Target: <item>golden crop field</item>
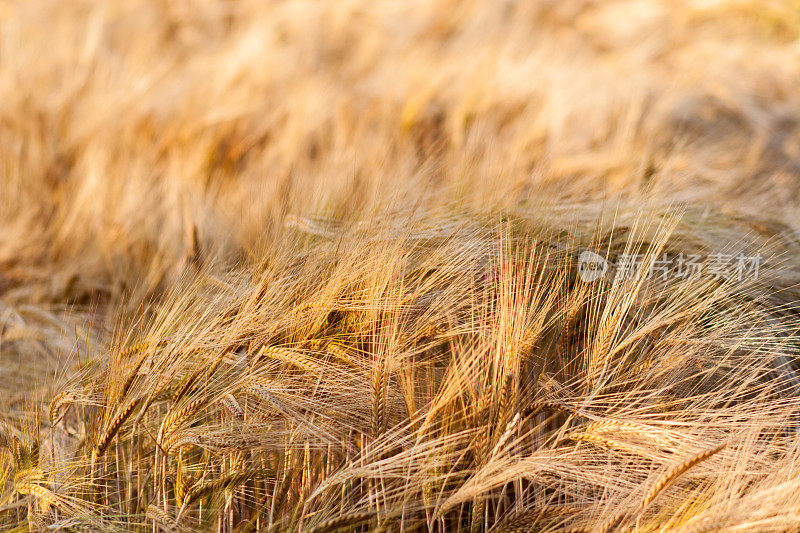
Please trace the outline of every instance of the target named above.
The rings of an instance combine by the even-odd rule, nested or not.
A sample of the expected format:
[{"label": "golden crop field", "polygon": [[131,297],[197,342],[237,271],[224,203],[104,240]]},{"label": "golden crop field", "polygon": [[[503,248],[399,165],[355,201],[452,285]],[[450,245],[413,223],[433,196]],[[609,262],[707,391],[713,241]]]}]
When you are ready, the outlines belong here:
[{"label": "golden crop field", "polygon": [[797,0],[122,0],[0,1],[0,531],[330,532],[800,532],[800,4]]}]

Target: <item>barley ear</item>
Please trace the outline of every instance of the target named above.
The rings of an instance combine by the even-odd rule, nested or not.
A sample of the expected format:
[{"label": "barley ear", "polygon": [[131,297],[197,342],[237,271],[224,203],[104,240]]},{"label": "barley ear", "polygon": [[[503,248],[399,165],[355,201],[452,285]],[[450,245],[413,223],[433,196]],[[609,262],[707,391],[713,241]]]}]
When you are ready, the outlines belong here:
[{"label": "barley ear", "polygon": [[662,475],[648,493],[644,497],[637,511],[637,515],[644,511],[657,497],[662,491],[670,485],[682,475],[696,465],[708,459],[718,453],[726,447],[728,443],[722,443],[689,458],[683,462],[676,465]]},{"label": "barley ear", "polygon": [[124,423],[134,411],[142,399],[138,398],[131,402],[114,417],[93,448],[92,457],[93,462],[100,458],[105,451],[108,445]]},{"label": "barley ear", "polygon": [[48,413],[50,422],[52,426],[56,425],[65,414],[69,405],[76,401],[79,397],[74,391],[62,391],[53,398],[50,404]]}]

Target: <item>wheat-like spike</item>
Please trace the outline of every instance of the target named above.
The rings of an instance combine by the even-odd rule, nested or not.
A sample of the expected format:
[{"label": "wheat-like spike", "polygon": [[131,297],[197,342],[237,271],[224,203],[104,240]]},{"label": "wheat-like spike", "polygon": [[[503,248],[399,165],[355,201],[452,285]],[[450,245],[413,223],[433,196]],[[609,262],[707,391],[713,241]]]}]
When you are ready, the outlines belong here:
[{"label": "wheat-like spike", "polygon": [[524,358],[536,344],[540,337],[541,331],[537,329],[528,329],[524,334],[520,342],[519,349],[522,354]]},{"label": "wheat-like spike", "polygon": [[557,353],[562,360],[568,360],[569,347],[569,343],[572,337],[572,329],[573,323],[581,307],[575,303],[570,306],[569,312],[563,317],[557,345]]},{"label": "wheat-like spike", "polygon": [[726,447],[728,443],[724,442],[716,446],[708,449],[689,458],[683,462],[674,466],[662,475],[643,499],[637,510],[637,514],[643,512],[656,498],[661,492],[687,471],[696,465],[708,459],[718,453]]},{"label": "wheat-like spike", "polygon": [[351,368],[357,369],[361,367],[350,354],[345,346],[335,342],[331,342],[326,347],[326,352],[344,363]]},{"label": "wheat-like spike", "polygon": [[175,450],[179,450],[184,447],[191,446],[199,446],[203,441],[201,436],[193,433],[181,432],[177,432],[165,440],[161,445],[163,450],[168,454]]},{"label": "wheat-like spike", "polygon": [[573,515],[578,513],[582,510],[577,507],[569,505],[545,505],[534,510],[538,515],[550,516],[554,516]]},{"label": "wheat-like spike", "polygon": [[212,376],[224,358],[225,353],[224,352],[218,356],[213,365],[209,368],[199,365],[184,382],[174,395],[173,399],[173,403],[179,402],[191,389],[194,384],[204,372],[207,372],[207,376]]},{"label": "wheat-like spike", "polygon": [[232,352],[229,350],[223,350],[214,362],[211,367],[207,368],[206,376],[209,377],[213,375],[218,369],[221,365],[225,359],[225,356]]},{"label": "wheat-like spike", "polygon": [[476,533],[483,530],[484,522],[484,516],[486,508],[486,500],[482,498],[477,498],[473,503],[471,515],[470,533]]},{"label": "wheat-like spike", "polygon": [[259,355],[274,359],[308,372],[318,374],[324,374],[325,368],[311,358],[301,353],[273,346],[265,346],[260,350]]},{"label": "wheat-like spike", "polygon": [[31,495],[38,499],[43,508],[46,508],[52,506],[58,506],[60,502],[56,494],[41,485],[27,481],[15,487],[16,492],[21,495]]},{"label": "wheat-like spike", "polygon": [[19,470],[15,473],[14,477],[14,481],[15,485],[20,485],[27,482],[36,482],[41,481],[45,479],[45,475],[43,469],[38,467],[32,468],[27,468]]},{"label": "wheat-like spike", "polygon": [[124,399],[137,376],[143,364],[147,358],[145,354],[142,354],[132,369],[123,385],[120,389],[118,396],[120,400]]},{"label": "wheat-like spike", "polygon": [[314,350],[321,350],[325,349],[328,345],[334,342],[324,338],[313,338],[305,341],[304,346],[309,349]]},{"label": "wheat-like spike", "polygon": [[37,433],[36,437],[32,442],[29,449],[29,453],[30,463],[32,466],[39,465],[40,441],[40,436],[37,428]]},{"label": "wheat-like spike", "polygon": [[60,532],[61,531],[80,533],[106,533],[120,531],[117,529],[113,528],[108,524],[100,524],[86,517],[78,518],[74,517],[62,520],[52,523],[47,526],[47,530]]},{"label": "wheat-like spike", "polygon": [[93,462],[97,459],[102,456],[110,442],[127,419],[141,402],[141,397],[140,397],[131,402],[114,417],[108,427],[103,433],[100,438],[94,446],[92,456]]},{"label": "wheat-like spike", "polygon": [[[490,429],[489,425],[492,405],[492,394],[487,386],[482,392],[479,398],[476,413],[475,413],[478,430],[475,442],[477,448],[476,453],[478,461],[485,461],[489,453],[489,435]],[[482,529],[486,505],[486,501],[482,498],[477,498],[472,505],[470,520],[470,533],[476,533]],[[426,484],[426,506],[430,505],[431,493],[430,485]]]},{"label": "wheat-like spike", "polygon": [[244,411],[234,396],[230,392],[221,398],[221,403],[225,406],[227,410],[231,412],[236,418],[241,419],[244,417]]},{"label": "wheat-like spike", "polygon": [[23,449],[21,441],[15,434],[12,438],[12,445],[11,449],[14,462],[18,465],[22,464],[23,454]]},{"label": "wheat-like spike", "polygon": [[53,397],[49,406],[48,415],[51,425],[56,425],[61,419],[66,412],[68,406],[79,399],[79,395],[73,391],[62,391]]},{"label": "wheat-like spike", "polygon": [[606,359],[610,351],[622,314],[618,308],[611,312],[609,316],[602,325],[593,348],[589,353],[589,360],[587,368],[587,380],[590,386],[593,386],[600,377],[603,369],[607,363]]},{"label": "wheat-like spike", "polygon": [[504,424],[511,409],[511,389],[513,385],[513,375],[509,372],[503,381],[499,396],[498,415],[497,419],[499,424]]},{"label": "wheat-like spike", "polygon": [[396,526],[398,519],[396,516],[390,516],[383,519],[379,521],[375,530],[375,533],[386,533],[390,531],[395,531],[394,526]]},{"label": "wheat-like spike", "polygon": [[182,451],[180,451],[176,460],[175,487],[176,501],[182,502],[188,489],[190,489],[192,482],[191,474],[184,473],[183,455]]},{"label": "wheat-like spike", "polygon": [[376,437],[383,433],[386,423],[386,389],[387,385],[386,380],[387,376],[385,359],[378,362],[372,384],[373,388],[372,400],[373,410],[373,436]]},{"label": "wheat-like spike", "polygon": [[308,311],[313,310],[320,310],[329,311],[344,310],[340,308],[337,309],[330,301],[320,300],[311,300],[299,305],[292,310],[292,314],[301,314]]},{"label": "wheat-like spike", "polygon": [[606,419],[589,424],[582,429],[586,434],[598,432],[618,431],[628,433],[634,436],[654,442],[662,446],[670,446],[674,444],[676,440],[666,437],[662,434],[657,433],[658,429],[634,422],[618,420]]},{"label": "wheat-like spike", "polygon": [[258,399],[267,403],[273,406],[284,415],[290,418],[298,413],[291,407],[275,396],[268,386],[260,385],[255,385],[250,385],[244,388],[245,392],[253,395]]},{"label": "wheat-like spike", "polygon": [[475,421],[476,425],[481,426],[487,424],[491,416],[492,396],[488,388],[488,387],[481,391],[479,396],[474,414],[475,416]]},{"label": "wheat-like spike", "polygon": [[206,398],[199,398],[188,403],[182,407],[176,410],[171,410],[165,417],[162,422],[158,435],[158,440],[159,444],[163,444],[165,438],[172,434],[175,430],[185,423],[195,412],[207,403]]},{"label": "wheat-like spike", "polygon": [[126,356],[145,350],[152,348],[161,347],[165,346],[167,342],[166,340],[161,340],[155,342],[147,341],[119,350],[120,356]]},{"label": "wheat-like spike", "polygon": [[329,533],[344,528],[348,528],[349,531],[355,526],[376,518],[374,512],[362,512],[360,513],[353,513],[327,520],[307,530],[307,533]]},{"label": "wheat-like spike", "polygon": [[564,413],[575,416],[581,416],[580,412],[576,409],[569,406],[559,401],[553,400],[543,400],[541,401],[536,401],[522,411],[522,416],[526,418],[534,415],[544,410]]},{"label": "wheat-like spike", "polygon": [[[291,466],[291,452],[288,447],[284,452],[284,460],[281,480],[274,493],[274,498],[277,508],[281,508],[285,502],[288,494],[295,480],[301,471],[295,466]],[[276,476],[276,483],[277,481],[277,474]]]},{"label": "wheat-like spike", "polygon": [[599,435],[587,433],[574,433],[566,436],[564,438],[561,442],[557,443],[557,445],[564,441],[569,440],[579,442],[587,442],[604,446],[604,447],[629,451],[633,451],[631,447],[620,441]]},{"label": "wheat-like spike", "polygon": [[422,325],[418,331],[413,331],[414,337],[415,339],[419,339],[431,337],[435,337],[444,333],[446,329],[441,323],[435,322],[431,322],[424,325]]},{"label": "wheat-like spike", "polygon": [[162,527],[168,531],[173,532],[179,531],[178,525],[173,518],[169,516],[165,510],[155,505],[151,504],[147,508],[145,517],[159,523]]},{"label": "wheat-like spike", "polygon": [[492,451],[491,456],[495,456],[511,437],[516,429],[518,423],[521,418],[519,413],[516,413],[514,417],[507,424],[504,433],[500,437],[494,447]]},{"label": "wheat-like spike", "polygon": [[256,468],[233,473],[218,479],[203,483],[190,489],[185,495],[183,503],[184,506],[189,505],[206,496],[217,492],[235,487],[255,477],[262,472]]},{"label": "wheat-like spike", "polygon": [[632,516],[640,516],[646,509],[656,498],[660,493],[684,473],[699,463],[711,457],[726,447],[728,443],[723,443],[693,456],[681,463],[676,465],[664,473],[657,481],[651,489],[644,497],[641,503],[633,513],[623,512],[613,516],[600,526],[598,533],[607,533],[619,525],[623,523]]},{"label": "wheat-like spike", "polygon": [[477,408],[474,413],[475,426],[477,430],[474,441],[473,441],[476,448],[476,455],[478,459],[483,460],[486,456],[488,452],[489,440],[489,433],[490,431],[489,424],[491,405],[491,395],[486,391],[479,396]]}]

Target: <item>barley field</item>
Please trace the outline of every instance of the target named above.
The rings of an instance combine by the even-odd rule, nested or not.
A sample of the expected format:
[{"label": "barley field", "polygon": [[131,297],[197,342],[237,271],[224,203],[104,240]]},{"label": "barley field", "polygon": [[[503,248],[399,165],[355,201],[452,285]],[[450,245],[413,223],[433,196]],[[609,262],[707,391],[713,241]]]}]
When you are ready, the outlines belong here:
[{"label": "barley field", "polygon": [[230,0],[0,1],[0,531],[278,532],[799,532],[800,526],[800,5],[797,0]]}]

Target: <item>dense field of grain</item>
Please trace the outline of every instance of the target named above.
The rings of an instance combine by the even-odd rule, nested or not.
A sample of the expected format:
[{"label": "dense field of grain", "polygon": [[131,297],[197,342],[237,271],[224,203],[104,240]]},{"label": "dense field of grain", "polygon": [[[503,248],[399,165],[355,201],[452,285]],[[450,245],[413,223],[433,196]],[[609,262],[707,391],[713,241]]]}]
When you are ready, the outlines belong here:
[{"label": "dense field of grain", "polygon": [[[799,531],[800,522],[800,4],[795,0],[335,0],[126,0],[0,1],[0,529],[10,531],[428,532]],[[587,278],[584,257],[609,270]]]}]

